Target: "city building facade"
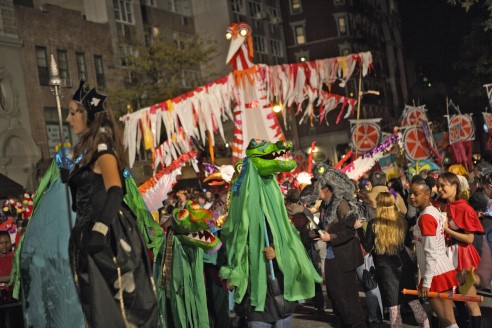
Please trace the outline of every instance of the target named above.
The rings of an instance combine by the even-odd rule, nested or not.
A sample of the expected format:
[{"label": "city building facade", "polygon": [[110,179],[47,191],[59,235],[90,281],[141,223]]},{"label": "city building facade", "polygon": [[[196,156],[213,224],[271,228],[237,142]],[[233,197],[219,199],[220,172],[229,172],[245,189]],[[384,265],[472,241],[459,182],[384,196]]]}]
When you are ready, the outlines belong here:
[{"label": "city building facade", "polygon": [[[55,98],[49,84],[49,63],[51,55],[56,59],[62,80],[62,107],[66,108],[68,100],[82,76],[103,92],[124,85],[121,72],[131,63],[127,60],[137,47],[148,44],[155,33],[163,33],[178,43],[190,34],[216,40],[217,54],[212,60],[212,71],[195,66],[183,73],[183,90],[199,82],[205,83],[227,74],[230,69],[225,62],[228,46],[225,36],[227,26],[234,22],[247,22],[252,28],[255,53],[253,62],[270,65],[313,60],[371,50],[374,61],[374,73],[363,79],[362,90],[377,90],[381,96],[363,96],[361,104],[360,118],[383,117],[383,124],[398,116],[407,99],[406,77],[399,30],[398,9],[394,0],[375,1],[369,0],[100,0],[0,0],[0,48],[10,50],[1,52],[1,82],[11,78],[18,94],[18,120],[26,133],[22,133],[25,153],[23,162],[30,167],[31,182],[14,179],[28,188],[34,187],[49,165],[54,153],[54,147],[60,140],[58,128],[58,115]],[[348,146],[350,135],[348,121],[334,124],[338,111],[334,110],[328,117],[328,124],[316,122],[300,125],[292,112],[278,115],[288,115],[286,133],[298,149],[306,150],[315,139],[320,152],[315,159],[337,161]],[[344,88],[333,86],[332,92],[351,97],[358,98],[358,78],[354,77]],[[6,152],[0,162],[0,172],[12,177],[16,175],[5,169],[10,164],[4,164],[11,154]],[[3,137],[1,150],[19,148],[7,137]],[[226,140],[232,140],[232,123],[226,122]],[[65,124],[63,133],[73,143],[75,138]],[[218,137],[218,147],[224,147]]]}]

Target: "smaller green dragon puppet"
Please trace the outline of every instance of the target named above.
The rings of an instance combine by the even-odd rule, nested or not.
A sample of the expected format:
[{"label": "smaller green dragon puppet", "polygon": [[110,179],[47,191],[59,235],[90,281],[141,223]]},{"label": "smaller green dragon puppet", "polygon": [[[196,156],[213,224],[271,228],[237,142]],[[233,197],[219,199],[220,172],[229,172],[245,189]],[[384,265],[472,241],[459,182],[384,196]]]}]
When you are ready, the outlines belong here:
[{"label": "smaller green dragon puppet", "polygon": [[263,251],[266,245],[265,231],[269,231],[272,237],[270,241],[275,251],[275,259],[283,277],[283,296],[285,300],[296,301],[313,297],[315,282],[321,282],[321,278],[317,273],[310,260],[295,228],[289,220],[280,188],[275,177],[275,173],[290,171],[295,168],[295,160],[286,160],[282,157],[293,148],[289,142],[281,141],[273,143],[262,140],[251,139],[246,151],[246,156],[240,166],[236,162],[236,167],[240,167],[240,173],[236,180],[232,182],[232,189],[228,219],[223,226],[221,237],[224,243],[227,256],[227,262],[220,270],[220,276],[229,281],[229,285],[236,287],[234,298],[236,303],[241,303],[247,291],[250,296],[251,306],[257,311],[264,311],[267,290],[268,264]]},{"label": "smaller green dragon puppet", "polygon": [[211,230],[215,223],[212,213],[208,210],[201,208],[198,203],[188,201],[184,209],[174,209],[171,225],[168,229],[165,240],[155,262],[154,277],[157,283],[157,291],[159,307],[159,318],[158,327],[209,327],[209,322],[204,278],[203,256],[204,252],[214,253],[221,247],[222,243],[218,237],[212,234]]}]

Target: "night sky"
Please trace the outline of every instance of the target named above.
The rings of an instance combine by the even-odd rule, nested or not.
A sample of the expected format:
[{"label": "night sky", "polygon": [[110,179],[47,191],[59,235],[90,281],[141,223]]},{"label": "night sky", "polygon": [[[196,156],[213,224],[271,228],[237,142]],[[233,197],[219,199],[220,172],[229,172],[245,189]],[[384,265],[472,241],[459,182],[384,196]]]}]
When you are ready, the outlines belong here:
[{"label": "night sky", "polygon": [[474,17],[474,13],[478,8],[467,14],[461,7],[448,5],[446,0],[399,0],[401,18],[402,34],[403,39],[405,56],[415,62],[416,68],[422,67],[423,72],[427,75],[430,81],[439,81],[447,84],[452,82],[453,76],[452,65],[458,58],[460,51],[460,38],[470,32],[471,23]]}]

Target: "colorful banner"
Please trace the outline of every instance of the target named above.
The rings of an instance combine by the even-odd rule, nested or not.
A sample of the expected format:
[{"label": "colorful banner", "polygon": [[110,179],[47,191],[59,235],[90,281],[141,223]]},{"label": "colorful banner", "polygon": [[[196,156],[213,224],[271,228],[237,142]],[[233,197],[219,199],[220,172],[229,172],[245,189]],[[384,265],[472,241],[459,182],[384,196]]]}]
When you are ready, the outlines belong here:
[{"label": "colorful banner", "polygon": [[426,109],[425,110],[425,105],[417,106],[412,106],[406,105],[404,109],[400,118],[400,125],[401,127],[405,127],[420,126],[422,122],[422,119],[426,117],[425,113]]},{"label": "colorful banner", "polygon": [[393,178],[398,178],[399,176],[398,167],[396,163],[396,159],[394,155],[393,154],[389,154],[389,155],[384,156],[379,159],[379,165],[381,169],[386,175],[386,179],[389,180]]},{"label": "colorful banner", "polygon": [[449,143],[453,144],[460,141],[471,141],[475,139],[475,129],[472,117],[472,114],[461,114],[457,115],[453,115],[450,117],[446,115],[448,119],[449,139]]},{"label": "colorful banner", "polygon": [[376,119],[371,119],[349,120],[351,128],[351,146],[355,153],[363,153],[369,151],[379,144],[381,137],[381,129],[379,125],[381,118],[374,118]]}]

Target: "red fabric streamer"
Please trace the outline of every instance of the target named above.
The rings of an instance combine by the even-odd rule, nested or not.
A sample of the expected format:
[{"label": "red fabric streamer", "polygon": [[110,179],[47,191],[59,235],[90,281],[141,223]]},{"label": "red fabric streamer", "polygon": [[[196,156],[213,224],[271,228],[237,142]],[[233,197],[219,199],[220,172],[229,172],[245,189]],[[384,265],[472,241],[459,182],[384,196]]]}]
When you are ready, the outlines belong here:
[{"label": "red fabric streamer", "polygon": [[334,168],[336,169],[340,169],[345,162],[350,158],[351,158],[352,154],[352,150],[349,150],[341,160],[336,164]]}]

